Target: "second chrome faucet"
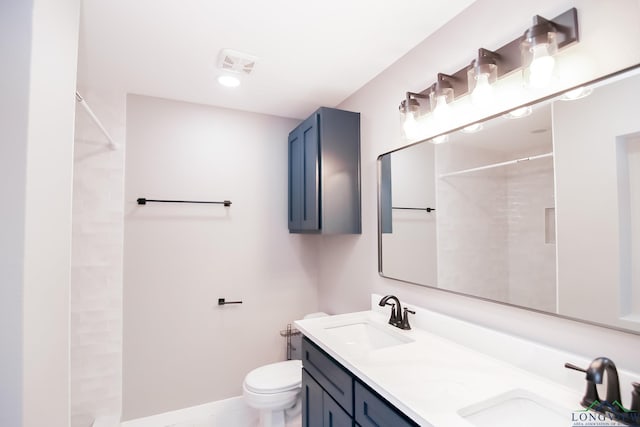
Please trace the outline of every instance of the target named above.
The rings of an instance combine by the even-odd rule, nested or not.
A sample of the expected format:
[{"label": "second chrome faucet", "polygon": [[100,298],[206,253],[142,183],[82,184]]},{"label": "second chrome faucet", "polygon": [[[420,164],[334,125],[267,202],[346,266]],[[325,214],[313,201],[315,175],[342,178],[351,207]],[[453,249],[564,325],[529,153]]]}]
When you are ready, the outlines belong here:
[{"label": "second chrome faucet", "polygon": [[[585,369],[570,363],[565,363],[565,367],[571,369],[586,373],[587,388],[581,403],[583,407],[600,412],[611,414],[612,419],[634,427],[640,426],[640,383],[635,382],[631,384],[633,385],[631,406],[628,410],[623,406],[620,391],[618,372],[614,362],[605,357],[598,357],[591,362],[588,368]],[[606,390],[606,396],[603,401],[599,395],[595,384],[602,384],[604,381],[607,385]]]}]

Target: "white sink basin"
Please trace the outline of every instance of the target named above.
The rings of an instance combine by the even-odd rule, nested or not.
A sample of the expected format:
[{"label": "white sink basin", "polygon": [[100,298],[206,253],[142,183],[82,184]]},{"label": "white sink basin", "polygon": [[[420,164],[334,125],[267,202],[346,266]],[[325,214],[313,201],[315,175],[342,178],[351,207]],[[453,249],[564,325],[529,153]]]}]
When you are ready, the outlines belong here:
[{"label": "white sink basin", "polygon": [[458,413],[470,423],[477,427],[511,427],[515,425],[519,427],[566,427],[571,424],[571,410],[563,408],[533,393],[517,389],[462,409]]},{"label": "white sink basin", "polygon": [[389,329],[388,325],[380,325],[367,321],[359,322],[342,325],[326,327],[325,330],[328,335],[344,344],[362,351],[374,350],[407,343],[413,341],[412,339],[399,334]]}]

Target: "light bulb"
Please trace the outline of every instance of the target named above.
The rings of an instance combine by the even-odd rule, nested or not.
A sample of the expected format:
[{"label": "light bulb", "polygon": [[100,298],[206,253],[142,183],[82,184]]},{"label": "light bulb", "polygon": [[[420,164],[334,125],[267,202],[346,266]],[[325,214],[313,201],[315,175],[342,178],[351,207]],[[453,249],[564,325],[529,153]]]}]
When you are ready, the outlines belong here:
[{"label": "light bulb", "polygon": [[435,107],[433,111],[434,118],[439,121],[443,120],[447,120],[449,118],[450,114],[451,107],[448,103],[445,95],[441,95],[436,97],[436,103]]},{"label": "light bulb", "polygon": [[485,106],[491,103],[493,99],[493,88],[489,80],[491,74],[487,73],[481,73],[476,76],[476,84],[474,89],[471,95],[471,100],[474,105],[481,106]]},{"label": "light bulb", "polygon": [[533,55],[532,61],[529,67],[529,85],[536,88],[543,88],[549,85],[552,77],[555,64],[555,59],[549,52],[549,44],[545,43],[541,43],[531,47],[530,49]]},{"label": "light bulb", "polygon": [[403,125],[403,129],[406,139],[416,139],[419,135],[420,128],[418,123],[413,113],[407,113],[404,119]]}]

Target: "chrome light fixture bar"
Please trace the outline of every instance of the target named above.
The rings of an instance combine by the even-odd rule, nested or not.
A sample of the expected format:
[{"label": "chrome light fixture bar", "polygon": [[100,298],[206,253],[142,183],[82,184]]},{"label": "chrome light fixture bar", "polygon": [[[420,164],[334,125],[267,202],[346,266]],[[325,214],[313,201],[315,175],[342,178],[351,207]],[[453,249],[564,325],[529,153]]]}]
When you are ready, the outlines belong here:
[{"label": "chrome light fixture bar", "polygon": [[[533,25],[526,30],[523,35],[494,51],[480,48],[476,57],[469,65],[449,75],[438,72],[436,83],[419,93],[407,92],[406,97],[401,103],[399,109],[405,120],[415,120],[418,116],[431,112],[437,116],[439,109],[446,108],[447,103],[471,93],[473,103],[477,105],[486,104],[490,100],[493,83],[498,79],[522,69],[525,82],[534,87],[542,87],[549,83],[555,61],[553,55],[557,52],[579,41],[577,9],[573,8],[550,20],[537,15],[533,19]],[[429,107],[420,103],[417,98],[429,98]]]}]

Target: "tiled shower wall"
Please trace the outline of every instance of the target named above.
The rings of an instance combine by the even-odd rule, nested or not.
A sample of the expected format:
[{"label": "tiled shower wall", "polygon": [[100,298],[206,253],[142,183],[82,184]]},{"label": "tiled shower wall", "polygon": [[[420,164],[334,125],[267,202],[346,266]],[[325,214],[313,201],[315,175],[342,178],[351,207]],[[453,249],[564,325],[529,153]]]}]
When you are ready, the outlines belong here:
[{"label": "tiled shower wall", "polygon": [[[554,225],[548,218],[554,218],[554,174],[552,157],[538,160],[440,178],[437,185],[438,208],[438,285],[443,288],[510,303],[552,312],[556,310],[556,278],[555,243],[546,237],[555,235]],[[450,172],[542,153],[540,151],[507,153],[468,147],[438,147],[437,163],[439,171]]]},{"label": "tiled shower wall", "polygon": [[[438,249],[438,286],[447,289],[502,301],[508,299],[508,267],[505,261],[507,257],[507,227],[504,218],[507,194],[504,168],[486,170],[439,178],[436,184],[438,213],[437,221]],[[436,148],[436,166],[438,174],[455,171],[506,160],[501,153],[483,149],[443,144]]]},{"label": "tiled shower wall", "polygon": [[[507,201],[506,220],[508,224],[508,267],[509,277],[508,302],[550,312],[556,312],[556,257],[555,242],[546,237],[555,235],[554,219],[555,211],[553,158],[544,158],[507,167]],[[552,210],[549,215],[545,215],[548,209]]]},{"label": "tiled shower wall", "polygon": [[70,319],[71,371],[71,427],[89,427],[98,417],[114,417],[118,419],[121,412],[122,386],[122,266],[125,112],[125,96],[106,95],[86,90],[78,90],[82,95],[115,141],[121,146],[114,151],[108,147],[106,139],[80,104],[76,105],[76,126],[74,156],[74,167]]}]

